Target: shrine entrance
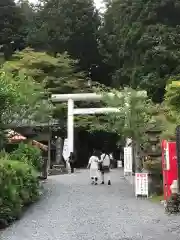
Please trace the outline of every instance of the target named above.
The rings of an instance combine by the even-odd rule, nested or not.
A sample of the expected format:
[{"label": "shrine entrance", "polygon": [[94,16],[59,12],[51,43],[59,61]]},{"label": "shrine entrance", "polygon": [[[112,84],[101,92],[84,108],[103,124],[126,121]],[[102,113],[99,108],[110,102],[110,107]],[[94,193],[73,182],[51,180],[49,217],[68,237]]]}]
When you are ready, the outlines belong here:
[{"label": "shrine entrance", "polygon": [[[52,102],[55,103],[63,102],[67,101],[68,105],[67,118],[67,130],[68,148],[68,152],[74,152],[74,115],[87,115],[101,114],[114,112],[118,112],[120,110],[116,108],[74,108],[74,102],[77,101],[100,101],[103,97],[103,95],[94,93],[80,93],[78,94],[56,94],[58,95],[53,94],[51,98]],[[114,95],[111,93],[106,94],[110,97],[111,97]]]},{"label": "shrine entrance", "polygon": [[[68,103],[67,120],[67,134],[68,148],[68,152],[74,152],[74,115],[91,115],[98,114],[113,113],[121,111],[117,108],[110,107],[102,108],[74,108],[74,102],[77,101],[98,101],[102,100],[104,96],[102,94],[92,93],[79,93],[75,94],[52,94],[51,99],[53,103],[66,102]],[[147,96],[146,91],[138,91],[137,94],[141,96]],[[106,96],[112,98],[115,96],[113,93],[107,93]],[[122,97],[122,93],[120,92],[116,95],[120,98]],[[128,100],[127,98],[127,103],[124,103],[128,106]]]}]

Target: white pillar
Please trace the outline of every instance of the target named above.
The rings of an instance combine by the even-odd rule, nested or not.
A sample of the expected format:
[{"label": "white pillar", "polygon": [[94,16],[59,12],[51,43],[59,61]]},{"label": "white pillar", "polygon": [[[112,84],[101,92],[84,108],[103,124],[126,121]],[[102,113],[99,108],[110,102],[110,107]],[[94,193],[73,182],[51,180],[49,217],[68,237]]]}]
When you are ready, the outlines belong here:
[{"label": "white pillar", "polygon": [[74,101],[72,99],[68,99],[68,109],[67,124],[67,130],[68,146],[68,150],[69,154],[71,152],[73,152],[74,148],[74,118],[73,114],[74,106]]}]

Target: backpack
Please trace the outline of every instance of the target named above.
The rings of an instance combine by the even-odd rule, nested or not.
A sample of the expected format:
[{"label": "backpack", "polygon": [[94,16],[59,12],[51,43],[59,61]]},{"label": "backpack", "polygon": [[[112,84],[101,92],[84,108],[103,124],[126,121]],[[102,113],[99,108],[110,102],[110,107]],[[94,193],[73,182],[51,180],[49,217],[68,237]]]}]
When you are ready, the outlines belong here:
[{"label": "backpack", "polygon": [[[104,167],[109,167],[111,163],[111,159],[109,154],[105,154],[104,158],[103,159],[102,163]],[[104,161],[107,156],[109,157],[109,164],[107,165],[104,164]]]},{"label": "backpack", "polygon": [[103,158],[103,161],[101,162],[99,162],[98,168],[101,172],[102,171],[106,168],[109,168],[111,166],[105,166],[104,167],[103,162],[107,155],[109,156],[110,159],[110,157],[109,154],[105,154]]}]

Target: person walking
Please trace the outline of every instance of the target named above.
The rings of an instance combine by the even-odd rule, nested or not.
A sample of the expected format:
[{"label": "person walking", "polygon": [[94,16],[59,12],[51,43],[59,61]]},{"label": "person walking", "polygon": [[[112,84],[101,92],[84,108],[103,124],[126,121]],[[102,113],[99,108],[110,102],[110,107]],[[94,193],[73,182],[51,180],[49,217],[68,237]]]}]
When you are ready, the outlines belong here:
[{"label": "person walking", "polygon": [[87,168],[90,168],[90,172],[91,184],[93,184],[97,185],[98,183],[98,165],[99,159],[97,155],[97,153],[95,150],[89,160]]},{"label": "person walking", "polygon": [[104,178],[106,174],[106,176],[108,181],[108,185],[111,185],[110,173],[111,163],[111,156],[105,151],[104,150],[100,157],[99,164],[99,170],[101,173],[101,180],[102,180],[101,184],[104,184],[105,179]]}]

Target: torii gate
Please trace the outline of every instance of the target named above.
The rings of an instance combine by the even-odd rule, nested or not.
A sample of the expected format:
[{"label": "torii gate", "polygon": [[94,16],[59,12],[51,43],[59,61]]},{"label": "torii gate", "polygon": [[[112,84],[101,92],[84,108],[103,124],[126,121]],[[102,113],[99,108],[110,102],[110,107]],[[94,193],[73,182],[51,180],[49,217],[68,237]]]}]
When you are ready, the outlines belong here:
[{"label": "torii gate", "polygon": [[[74,102],[77,101],[98,101],[102,99],[103,95],[102,94],[92,93],[78,93],[76,94],[52,94],[51,98],[52,102],[56,103],[61,102],[68,102],[67,121],[67,131],[68,147],[68,151],[69,153],[74,151],[74,115],[100,114],[105,113],[117,112],[121,111],[117,108],[109,108],[111,107],[103,108],[75,108],[74,110]],[[147,95],[145,91],[139,91],[136,93],[140,96],[144,96],[146,97]],[[112,93],[107,93],[106,95],[113,98],[114,94]],[[121,97],[122,96],[120,92],[119,93],[119,97]]]}]

